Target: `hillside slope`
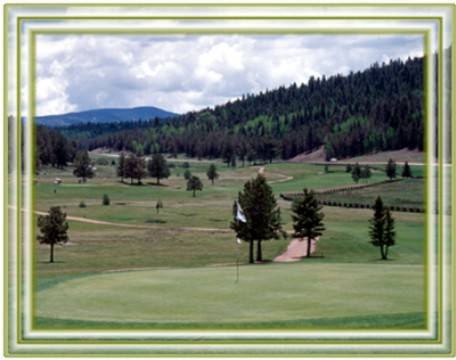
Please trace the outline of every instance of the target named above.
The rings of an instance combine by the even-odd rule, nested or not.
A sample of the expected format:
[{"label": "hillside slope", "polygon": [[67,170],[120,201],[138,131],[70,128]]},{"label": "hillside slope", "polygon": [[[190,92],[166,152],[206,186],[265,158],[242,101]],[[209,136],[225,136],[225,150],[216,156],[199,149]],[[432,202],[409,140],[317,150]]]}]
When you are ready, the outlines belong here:
[{"label": "hillside slope", "polygon": [[397,60],[382,64],[374,64],[368,69],[345,76],[339,75],[319,78],[311,77],[306,84],[293,84],[253,95],[244,95],[237,100],[196,112],[190,112],[176,118],[172,123],[162,122],[147,129],[140,129],[107,134],[101,130],[96,137],[78,139],[78,146],[90,149],[105,147],[135,151],[139,145],[146,153],[158,148],[161,152],[174,153],[185,153],[188,157],[223,158],[228,165],[238,161],[271,161],[276,158],[289,159],[299,154],[312,152],[323,146],[327,160],[333,157],[340,159],[372,153],[406,148],[423,150],[423,58],[415,58],[405,61]]},{"label": "hillside slope", "polygon": [[36,123],[42,125],[54,127],[59,127],[85,123],[107,123],[129,121],[137,120],[141,119],[145,120],[157,117],[162,118],[168,118],[177,116],[177,114],[155,107],[145,106],[144,107],[128,108],[113,108],[97,109],[58,115],[52,115],[36,117]]}]

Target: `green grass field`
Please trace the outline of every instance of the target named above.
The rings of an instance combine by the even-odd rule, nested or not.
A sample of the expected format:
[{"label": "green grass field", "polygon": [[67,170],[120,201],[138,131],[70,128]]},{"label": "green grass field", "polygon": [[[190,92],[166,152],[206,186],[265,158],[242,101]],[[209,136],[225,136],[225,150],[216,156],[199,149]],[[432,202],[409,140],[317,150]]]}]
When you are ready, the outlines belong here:
[{"label": "green grass field", "polygon": [[[259,167],[250,167],[231,169],[217,162],[221,178],[213,185],[206,179],[205,170],[210,162],[190,162],[190,170],[204,180],[204,188],[195,198],[186,190],[181,168],[174,168],[172,177],[162,181],[163,186],[149,185],[154,179],[145,179],[143,186],[123,184],[116,178],[113,166],[97,166],[97,177],[79,185],[69,169],[62,171],[47,169],[41,171],[36,184],[36,210],[45,211],[52,205],[62,206],[67,215],[117,223],[113,225],[92,224],[69,220],[69,244],[56,247],[54,264],[49,263],[49,247],[37,243],[35,254],[35,291],[34,306],[35,326],[40,329],[89,328],[121,329],[126,328],[169,329],[204,328],[265,329],[287,328],[296,329],[416,329],[425,327],[425,231],[423,214],[395,213],[397,236],[397,245],[391,248],[388,261],[381,261],[379,250],[369,243],[368,221],[372,214],[372,210],[324,207],[326,230],[320,240],[313,258],[285,264],[267,262],[247,266],[248,244],[236,245],[234,233],[229,230],[233,202],[246,180],[256,176]],[[322,188],[352,184],[351,177],[341,167],[324,174],[321,166],[298,164],[275,163],[265,166],[265,173],[275,193],[300,191],[303,187]],[[263,258],[271,260],[286,250],[289,239],[263,242]],[[279,199],[284,229],[291,230],[291,203]],[[377,187],[374,192],[383,197],[394,199],[402,192],[392,187]],[[418,200],[422,195],[422,187],[411,187],[411,197]],[[102,206],[101,201],[105,192],[111,199],[111,206]],[[157,215],[155,205],[159,198],[165,207]],[[239,255],[240,280],[236,284],[236,263]],[[373,178],[383,180],[386,175],[375,171]],[[64,180],[61,185],[53,185],[55,176]],[[127,228],[122,224],[136,225],[140,228]],[[79,208],[80,201],[85,201],[87,207]]]}]

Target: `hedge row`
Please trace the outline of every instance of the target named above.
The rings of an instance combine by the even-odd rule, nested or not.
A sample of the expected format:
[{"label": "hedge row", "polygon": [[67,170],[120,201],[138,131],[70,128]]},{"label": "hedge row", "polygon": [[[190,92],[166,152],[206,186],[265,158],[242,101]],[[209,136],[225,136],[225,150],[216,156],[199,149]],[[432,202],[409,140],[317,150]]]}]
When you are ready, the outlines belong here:
[{"label": "hedge row", "polygon": [[[323,195],[336,193],[341,192],[353,191],[376,186],[389,183],[397,182],[403,179],[395,179],[393,180],[385,180],[380,182],[376,182],[370,183],[345,186],[320,190],[314,190],[315,195]],[[294,193],[280,194],[281,197],[286,200],[291,200],[297,197],[302,196],[302,192],[300,193]]]},{"label": "hedge row", "polygon": [[[361,209],[365,208],[369,209],[373,206],[369,204],[355,203],[348,203],[337,201],[319,200],[320,205],[330,206],[334,206],[350,208],[361,208]],[[408,212],[423,213],[426,211],[422,208],[413,207],[395,206],[389,206],[389,207],[391,211]]]},{"label": "hedge row", "polygon": [[315,194],[320,195],[330,194],[340,192],[351,191],[356,190],[373,187],[379,185],[400,181],[403,179],[395,179],[393,180],[386,180],[379,182],[377,182],[362,184],[353,185],[327,189],[321,190],[317,190],[316,189]]}]

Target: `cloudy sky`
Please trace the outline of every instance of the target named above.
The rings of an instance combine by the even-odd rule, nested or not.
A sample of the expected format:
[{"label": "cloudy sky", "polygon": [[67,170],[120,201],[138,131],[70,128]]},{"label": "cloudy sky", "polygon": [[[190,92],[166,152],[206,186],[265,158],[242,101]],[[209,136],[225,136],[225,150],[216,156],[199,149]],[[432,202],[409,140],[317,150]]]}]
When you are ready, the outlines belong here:
[{"label": "cloudy sky", "polygon": [[421,36],[405,35],[380,36],[376,35],[277,35],[271,36],[223,35],[188,36],[115,35],[39,35],[37,45],[37,115],[57,114],[98,108],[119,107],[154,106],[179,113],[224,103],[248,93],[256,93],[283,85],[306,83],[310,76],[328,76],[338,73],[343,74],[364,69],[376,62],[388,61],[392,59],[422,56],[423,41]]}]

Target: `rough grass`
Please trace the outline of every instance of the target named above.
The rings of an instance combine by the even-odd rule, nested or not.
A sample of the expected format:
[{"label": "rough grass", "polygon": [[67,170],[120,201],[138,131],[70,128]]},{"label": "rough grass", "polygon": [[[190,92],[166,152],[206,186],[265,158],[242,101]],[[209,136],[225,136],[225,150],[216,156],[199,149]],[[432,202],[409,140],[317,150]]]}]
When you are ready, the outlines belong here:
[{"label": "rough grass", "polygon": [[423,179],[407,179],[401,181],[381,184],[367,188],[318,196],[319,199],[329,201],[335,201],[343,203],[353,203],[369,205],[373,205],[377,196],[381,195],[383,202],[389,206],[395,206],[421,208],[425,207],[424,190],[425,183],[424,183]]}]

